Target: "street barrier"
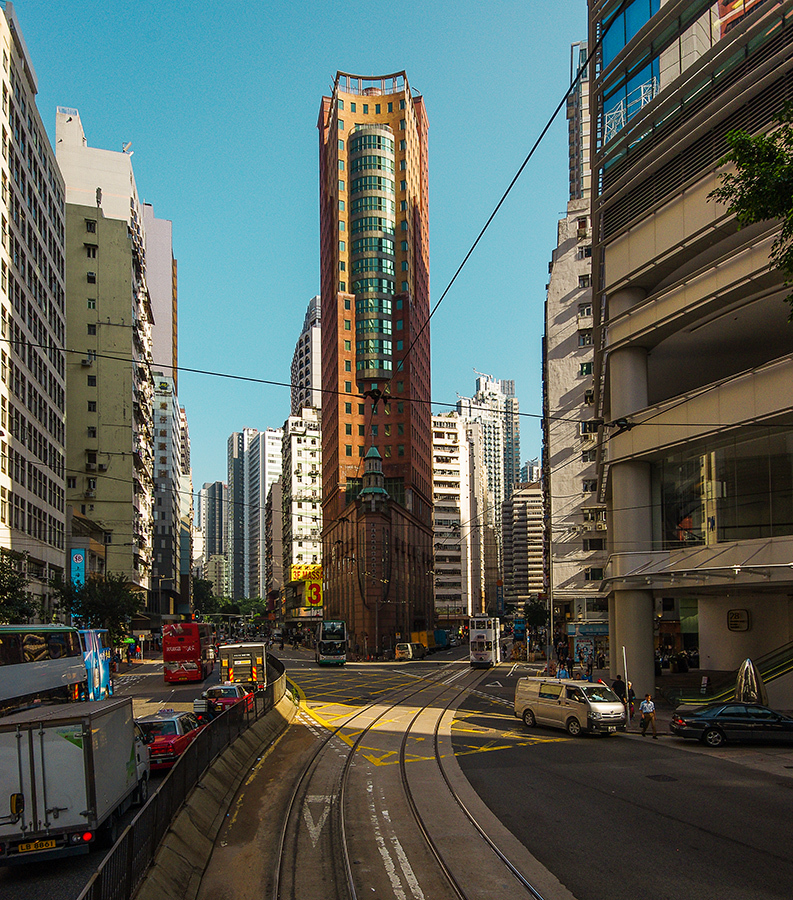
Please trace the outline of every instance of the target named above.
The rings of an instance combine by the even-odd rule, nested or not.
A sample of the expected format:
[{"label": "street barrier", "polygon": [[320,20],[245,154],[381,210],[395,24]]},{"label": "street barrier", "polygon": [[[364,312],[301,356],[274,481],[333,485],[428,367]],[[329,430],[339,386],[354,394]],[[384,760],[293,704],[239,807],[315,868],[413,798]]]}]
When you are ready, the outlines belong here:
[{"label": "street barrier", "polygon": [[217,757],[254,723],[277,705],[286,691],[286,676],[282,662],[271,656],[268,660],[268,685],[266,689],[255,693],[251,708],[243,701],[231,707],[205,727],[176,763],[116,842],[76,900],[129,900],[143,880],[165,834],[190,793]]}]

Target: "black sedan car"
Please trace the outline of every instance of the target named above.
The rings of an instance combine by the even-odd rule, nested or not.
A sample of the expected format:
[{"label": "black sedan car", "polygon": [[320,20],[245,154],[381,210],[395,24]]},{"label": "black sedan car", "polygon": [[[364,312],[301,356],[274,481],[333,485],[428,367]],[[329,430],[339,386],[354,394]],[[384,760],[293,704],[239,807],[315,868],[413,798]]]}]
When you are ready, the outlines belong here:
[{"label": "black sedan car", "polygon": [[711,747],[719,747],[727,741],[742,742],[793,742],[793,719],[761,705],[731,701],[709,704],[685,710],[676,711],[670,724],[671,731],[680,737],[697,739]]}]

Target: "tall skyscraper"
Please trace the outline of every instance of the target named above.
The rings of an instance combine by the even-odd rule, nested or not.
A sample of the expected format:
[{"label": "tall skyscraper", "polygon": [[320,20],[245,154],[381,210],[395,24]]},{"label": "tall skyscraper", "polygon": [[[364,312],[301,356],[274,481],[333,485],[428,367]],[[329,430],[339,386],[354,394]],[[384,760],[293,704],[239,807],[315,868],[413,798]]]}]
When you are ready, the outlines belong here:
[{"label": "tall skyscraper", "polygon": [[543,591],[543,502],[542,489],[539,483],[517,484],[510,498],[503,503],[502,516],[504,539],[504,603],[514,605],[516,613],[520,613],[526,602],[539,596]]},{"label": "tall skyscraper", "polygon": [[[592,267],[592,232],[590,219],[589,104],[589,72],[585,69],[567,99],[570,196],[566,216],[557,223],[557,245],[552,256],[545,306],[545,331],[543,343],[543,486],[547,528],[545,532],[546,585],[550,597],[555,645],[560,638],[570,642],[570,652],[575,653],[580,641],[609,657],[606,593],[601,589],[606,561],[606,505],[598,498],[596,455],[598,427],[594,403],[594,348],[591,275]],[[575,43],[571,50],[571,82],[587,57],[587,43]]]},{"label": "tall skyscraper", "polygon": [[319,296],[314,296],[309,303],[302,329],[295,348],[291,368],[291,415],[300,415],[300,410],[306,406],[321,409],[322,401],[321,330],[321,301]]},{"label": "tall skyscraper", "polygon": [[509,497],[520,476],[519,402],[515,395],[515,384],[513,380],[497,380],[488,375],[479,374],[476,383],[476,392],[472,398],[459,397],[457,404],[457,413],[467,421],[481,423],[484,446],[484,458],[488,479],[488,487],[493,496],[495,507],[494,511],[498,545],[499,569],[502,559],[501,509],[503,501]]},{"label": "tall skyscraper", "polygon": [[[66,243],[67,345],[72,348],[85,348],[84,353],[67,355],[67,439],[68,457],[67,498],[79,511],[100,523],[107,533],[106,570],[124,573],[132,583],[148,589],[151,575],[154,458],[152,447],[153,416],[152,339],[153,316],[146,276],[146,236],[130,156],[126,153],[89,148],[77,109],[59,108],[56,115],[57,160],[66,182]],[[158,625],[158,609],[148,624]]]},{"label": "tall skyscraper", "polygon": [[[320,139],[321,300],[322,312],[323,555],[326,613],[347,619],[353,646],[383,649],[400,633],[432,627],[432,517],[429,308],[428,125],[423,98],[411,88],[404,72],[374,78],[340,73],[336,75],[332,95],[322,98],[318,124]],[[381,461],[387,503],[364,503],[361,497],[365,456],[373,450]],[[387,560],[388,577],[383,575],[382,561]]]},{"label": "tall skyscraper", "polygon": [[[2,48],[4,163],[0,201],[4,232],[0,243],[2,331],[2,365],[0,373],[0,449],[3,463],[0,473],[0,547],[13,552],[28,575],[28,589],[37,599],[49,594],[49,580],[63,575],[65,558],[65,396],[66,380],[63,348],[66,344],[64,261],[65,252],[64,183],[36,105],[37,80],[12,3],[4,3],[0,12],[0,44]],[[78,548],[87,549],[83,535],[75,536]],[[84,478],[86,456],[80,458],[80,475]],[[86,346],[85,330],[79,343],[67,346]]]},{"label": "tall skyscraper", "polygon": [[256,429],[248,428],[239,433],[233,433],[228,440],[228,487],[229,501],[227,551],[228,557],[229,589],[234,600],[266,596],[266,502],[270,487],[281,475],[281,444],[283,433],[281,429],[269,429],[261,432]]}]

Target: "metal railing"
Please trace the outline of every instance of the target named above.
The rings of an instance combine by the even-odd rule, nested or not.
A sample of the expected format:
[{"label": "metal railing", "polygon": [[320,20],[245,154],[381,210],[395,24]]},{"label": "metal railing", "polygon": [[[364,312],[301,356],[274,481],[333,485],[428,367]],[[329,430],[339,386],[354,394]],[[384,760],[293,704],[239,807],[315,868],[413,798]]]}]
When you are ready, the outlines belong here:
[{"label": "metal railing", "polygon": [[231,743],[280,701],[286,690],[286,675],[280,661],[272,657],[268,659],[268,685],[266,689],[255,693],[250,710],[243,701],[230,708],[206,726],[182,755],[111,849],[79,896],[77,900],[129,900],[142,882],[163,838],[192,790],[214,761]]}]

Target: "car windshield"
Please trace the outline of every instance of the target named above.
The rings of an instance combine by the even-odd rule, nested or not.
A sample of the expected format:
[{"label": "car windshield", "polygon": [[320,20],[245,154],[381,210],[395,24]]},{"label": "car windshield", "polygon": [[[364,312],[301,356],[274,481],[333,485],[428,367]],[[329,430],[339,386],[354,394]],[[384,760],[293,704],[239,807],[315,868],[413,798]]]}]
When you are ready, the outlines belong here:
[{"label": "car windshield", "polygon": [[177,734],[176,723],[172,721],[166,721],[164,722],[146,722],[140,723],[140,727],[147,736],[151,737],[168,736],[172,736]]},{"label": "car windshield", "polygon": [[235,697],[239,695],[236,688],[231,687],[227,688],[214,688],[206,691],[206,695],[208,698]]},{"label": "car windshield", "polygon": [[581,688],[591,702],[608,702],[619,703],[621,702],[615,693],[608,687],[601,685],[585,685]]}]

